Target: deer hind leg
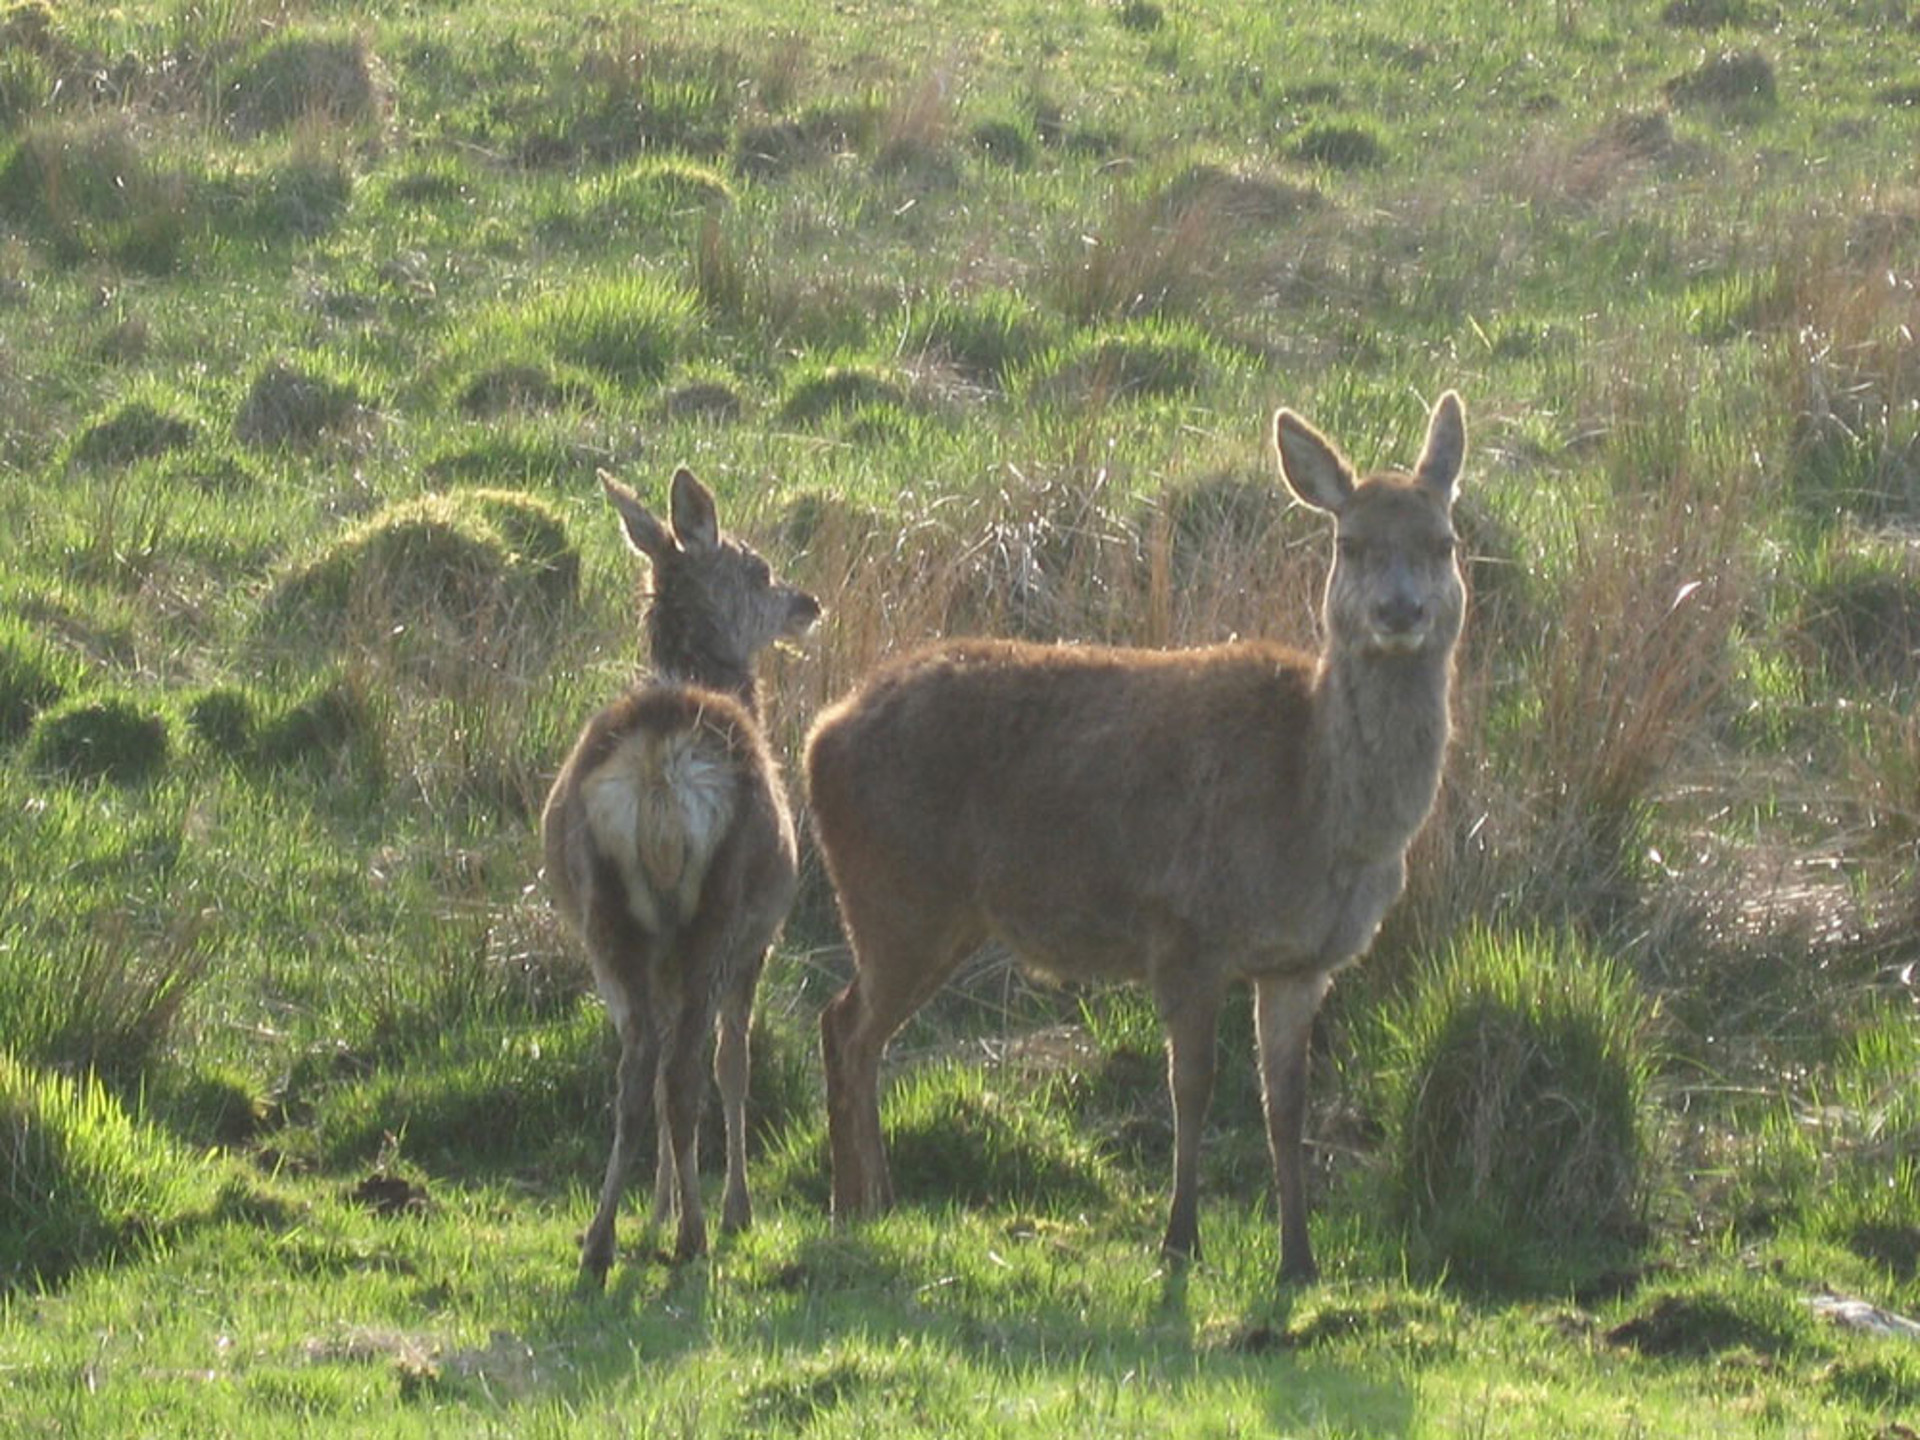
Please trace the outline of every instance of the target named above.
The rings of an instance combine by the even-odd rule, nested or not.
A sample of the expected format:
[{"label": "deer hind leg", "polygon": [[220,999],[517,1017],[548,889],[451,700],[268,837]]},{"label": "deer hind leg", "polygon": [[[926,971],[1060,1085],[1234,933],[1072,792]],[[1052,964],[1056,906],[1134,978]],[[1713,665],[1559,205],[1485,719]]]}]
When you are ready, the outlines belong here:
[{"label": "deer hind leg", "polygon": [[656,1076],[654,1088],[654,1116],[656,1140],[656,1156],[651,1214],[651,1222],[656,1229],[664,1226],[674,1215],[677,1180],[666,1107],[666,1085],[660,1077],[656,1058]]},{"label": "deer hind leg", "polygon": [[1318,1274],[1310,1243],[1302,1148],[1309,1064],[1309,1045],[1314,1017],[1329,985],[1329,976],[1317,974],[1262,976],[1254,982],[1256,1031],[1265,1117],[1274,1172],[1280,1223],[1280,1279],[1287,1282],[1311,1282]]},{"label": "deer hind leg", "polygon": [[674,1253],[675,1261],[686,1261],[706,1251],[706,1232],[698,1175],[698,1127],[704,1094],[706,1041],[713,1024],[712,1006],[688,995],[662,1033],[659,1069],[659,1082],[679,1217]]},{"label": "deer hind leg", "polygon": [[764,958],[753,961],[746,981],[724,998],[718,1023],[714,1072],[721,1099],[726,1136],[727,1160],[721,1227],[730,1233],[745,1230],[751,1225],[751,1205],[747,1177],[746,1109],[750,1082],[750,1023],[755,981]]},{"label": "deer hind leg", "polygon": [[617,1212],[645,1125],[656,1076],[658,1041],[651,1018],[628,1002],[615,1015],[621,1042],[616,1088],[614,1137],[598,1206],[584,1238],[581,1257],[582,1277],[597,1285],[603,1283],[613,1260]]},{"label": "deer hind leg", "polygon": [[893,1199],[880,1122],[878,1090],[879,1065],[886,1045],[902,1024],[936,992],[954,968],[984,940],[984,930],[972,916],[941,915],[935,905],[918,906],[894,896],[881,908],[857,915],[843,898],[843,913],[855,953],[855,977],[821,1015],[832,1175],[832,1213],[836,1221],[889,1208]]},{"label": "deer hind leg", "polygon": [[1198,1229],[1198,1178],[1201,1137],[1214,1086],[1216,1031],[1221,998],[1210,986],[1195,983],[1189,967],[1173,966],[1170,970],[1187,972],[1177,978],[1182,982],[1162,986],[1156,998],[1168,1036],[1168,1064],[1174,1128],[1173,1194],[1161,1254],[1173,1262],[1201,1259],[1201,1248]]}]

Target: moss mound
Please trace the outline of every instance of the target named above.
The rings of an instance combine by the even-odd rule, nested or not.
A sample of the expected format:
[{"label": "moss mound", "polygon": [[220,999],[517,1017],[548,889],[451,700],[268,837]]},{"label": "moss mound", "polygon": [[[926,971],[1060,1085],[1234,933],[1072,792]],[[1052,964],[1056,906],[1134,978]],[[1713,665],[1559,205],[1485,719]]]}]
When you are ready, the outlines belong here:
[{"label": "moss mound", "polygon": [[461,389],[457,403],[462,413],[473,419],[491,418],[507,412],[552,410],[591,401],[591,386],[565,378],[544,365],[507,362],[479,371]]},{"label": "moss mound", "polygon": [[380,734],[373,711],[364,694],[343,679],[330,679],[290,705],[257,724],[246,755],[264,767],[283,768],[300,765],[324,771],[335,769],[342,758],[365,760],[367,768],[377,768]]},{"label": "moss mound", "polygon": [[669,390],[663,400],[663,410],[669,419],[706,421],[724,423],[738,420],[743,408],[741,395],[733,385],[720,380],[691,380]]},{"label": "moss mound", "polygon": [[447,625],[468,634],[493,633],[502,625],[547,619],[572,602],[578,591],[579,557],[555,508],[533,497],[508,490],[472,489],[424,496],[390,506],[349,530],[278,584],[263,611],[270,628],[323,636],[376,638],[408,625]]},{"label": "moss mound", "polygon": [[257,708],[251,695],[245,690],[223,687],[209,690],[195,697],[186,707],[185,718],[188,730],[197,742],[211,752],[230,760],[242,758],[251,746],[257,724]]}]

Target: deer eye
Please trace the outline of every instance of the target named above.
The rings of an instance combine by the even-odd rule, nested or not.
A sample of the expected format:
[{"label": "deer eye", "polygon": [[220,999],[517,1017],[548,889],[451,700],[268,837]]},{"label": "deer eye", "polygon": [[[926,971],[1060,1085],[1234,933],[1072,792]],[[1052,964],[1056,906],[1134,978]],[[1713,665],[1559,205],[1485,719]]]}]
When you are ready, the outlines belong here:
[{"label": "deer eye", "polygon": [[766,561],[757,555],[749,555],[747,569],[750,582],[757,586],[768,586],[771,582],[770,568]]},{"label": "deer eye", "polygon": [[1456,550],[1456,542],[1453,537],[1446,537],[1434,542],[1431,547],[1431,554],[1435,560],[1444,562],[1452,559]]}]

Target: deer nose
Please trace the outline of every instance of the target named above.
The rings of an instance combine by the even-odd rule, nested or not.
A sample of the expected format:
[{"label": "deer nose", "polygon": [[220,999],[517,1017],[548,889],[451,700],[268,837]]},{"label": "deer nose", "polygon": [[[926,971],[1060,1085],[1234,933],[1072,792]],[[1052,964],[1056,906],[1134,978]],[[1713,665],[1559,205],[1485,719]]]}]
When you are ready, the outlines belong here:
[{"label": "deer nose", "polygon": [[803,630],[819,620],[823,612],[820,602],[811,594],[804,592],[797,592],[790,603],[790,623],[797,630]]},{"label": "deer nose", "polygon": [[1428,609],[1420,599],[1407,595],[1392,595],[1374,603],[1372,614],[1375,627],[1382,635],[1403,636],[1413,633],[1424,624]]}]

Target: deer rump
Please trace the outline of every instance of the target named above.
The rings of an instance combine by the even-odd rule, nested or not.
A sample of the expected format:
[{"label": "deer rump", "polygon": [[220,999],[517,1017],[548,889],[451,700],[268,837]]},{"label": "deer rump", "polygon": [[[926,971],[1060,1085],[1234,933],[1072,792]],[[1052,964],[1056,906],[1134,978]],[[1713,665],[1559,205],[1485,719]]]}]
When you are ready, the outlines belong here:
[{"label": "deer rump", "polygon": [[946,915],[951,949],[994,935],[1015,951],[1027,968],[1059,979],[1179,980],[1156,972],[1163,958],[1179,970],[1204,954],[1214,983],[1255,973],[1328,968],[1355,955],[1401,887],[1403,833],[1387,840],[1375,883],[1330,886],[1331,874],[1354,874],[1357,856],[1323,856],[1325,791],[1307,771],[1315,662],[1284,647],[1250,642],[1173,653],[983,641],[954,643],[910,656],[877,674],[817,728],[808,763],[813,813],[843,902],[901,906],[913,929]]},{"label": "deer rump", "polygon": [[[723,913],[712,901],[750,892],[759,877],[742,872],[748,848],[728,844],[743,828],[741,819],[756,812],[779,829],[779,807],[760,782],[772,769],[760,731],[734,698],[693,686],[652,684],[634,690],[592,720],[577,749],[578,789],[585,823],[570,835],[565,864],[579,891],[623,915],[645,939],[668,941],[703,913]],[[596,950],[592,957],[596,969],[616,961]]]}]

